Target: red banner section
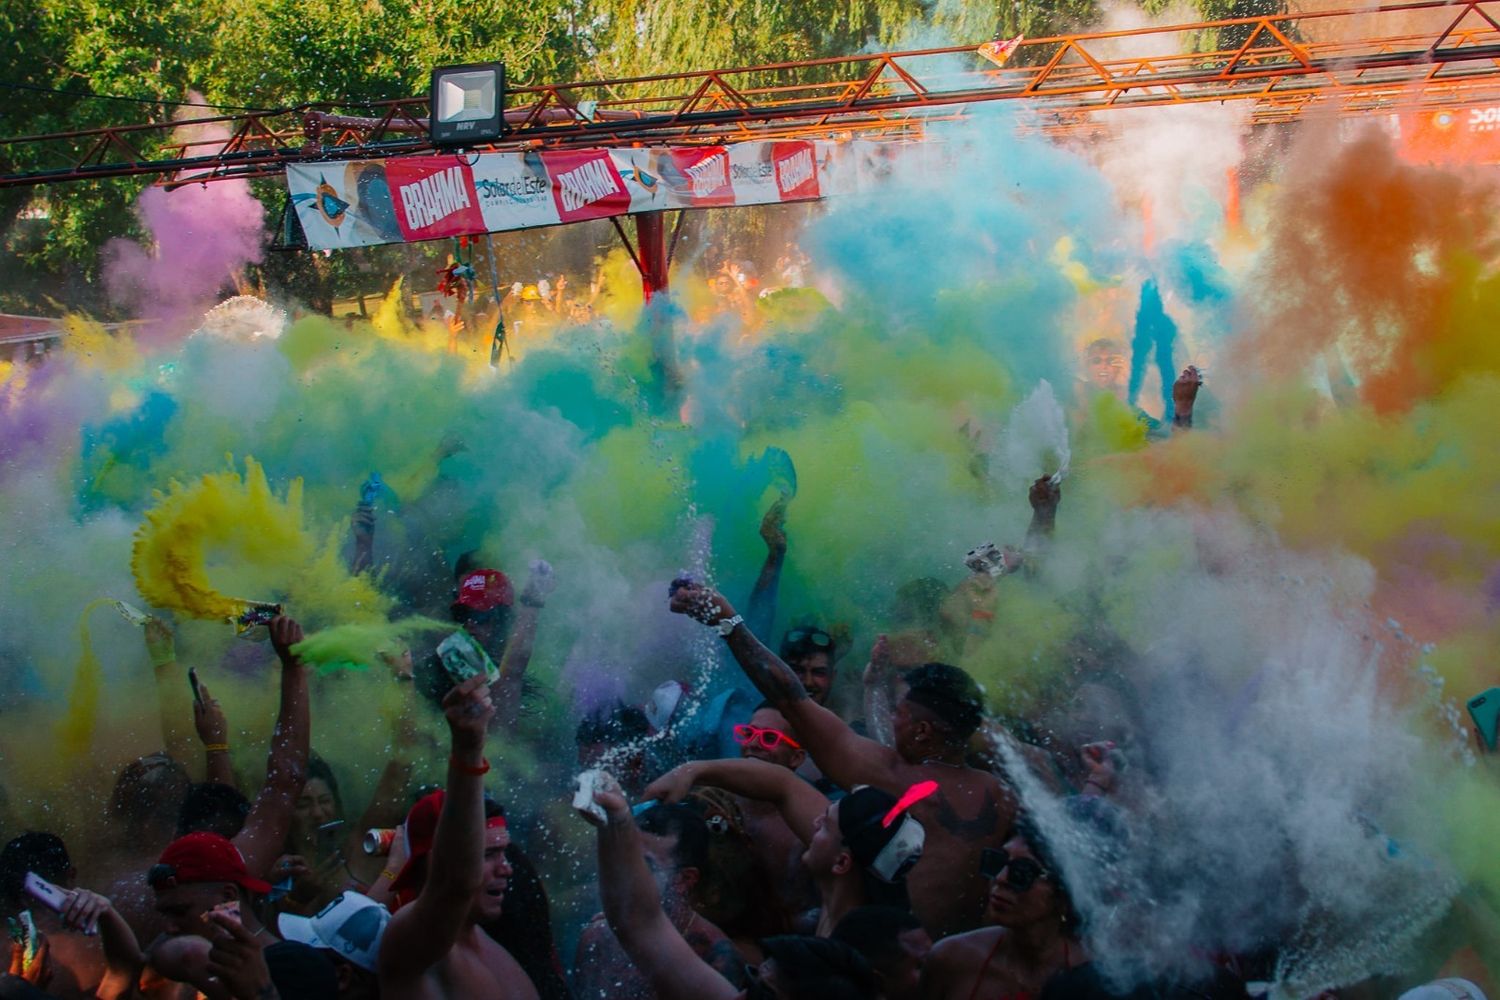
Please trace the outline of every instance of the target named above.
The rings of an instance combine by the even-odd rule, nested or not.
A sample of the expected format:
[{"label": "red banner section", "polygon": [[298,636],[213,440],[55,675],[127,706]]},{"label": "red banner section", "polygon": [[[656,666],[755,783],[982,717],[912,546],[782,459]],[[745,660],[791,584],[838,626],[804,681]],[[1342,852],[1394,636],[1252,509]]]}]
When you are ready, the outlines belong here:
[{"label": "red banner section", "polygon": [[560,221],[571,222],[602,218],[629,213],[632,198],[607,150],[563,151],[543,154],[543,162],[552,181],[552,191]]},{"label": "red banner section", "polygon": [[670,150],[671,162],[682,176],[681,189],[693,205],[699,207],[725,206],[736,204],[736,195],[730,174],[730,158],[728,150],[721,146]]},{"label": "red banner section", "polygon": [[455,156],[427,157],[393,158],[386,161],[386,179],[390,188],[395,215],[404,240],[409,242],[481,233],[486,230],[470,167]]},{"label": "red banner section", "polygon": [[778,142],[773,144],[772,160],[777,187],[783,200],[815,199],[821,196],[818,174],[816,150],[813,142]]}]

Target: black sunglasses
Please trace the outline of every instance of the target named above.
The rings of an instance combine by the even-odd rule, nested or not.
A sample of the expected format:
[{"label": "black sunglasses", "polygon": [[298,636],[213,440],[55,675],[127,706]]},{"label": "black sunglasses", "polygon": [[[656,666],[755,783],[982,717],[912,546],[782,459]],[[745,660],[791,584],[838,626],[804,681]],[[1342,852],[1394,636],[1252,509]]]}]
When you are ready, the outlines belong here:
[{"label": "black sunglasses", "polygon": [[1039,880],[1048,876],[1047,870],[1034,860],[1027,858],[1012,858],[1005,851],[994,849],[985,849],[981,855],[979,866],[980,875],[993,880],[1004,873],[1006,885],[1018,892],[1026,892]]},{"label": "black sunglasses", "polygon": [[162,887],[171,882],[175,881],[177,874],[175,867],[169,864],[158,863],[152,866],[148,871],[146,878],[148,885],[153,889]]}]

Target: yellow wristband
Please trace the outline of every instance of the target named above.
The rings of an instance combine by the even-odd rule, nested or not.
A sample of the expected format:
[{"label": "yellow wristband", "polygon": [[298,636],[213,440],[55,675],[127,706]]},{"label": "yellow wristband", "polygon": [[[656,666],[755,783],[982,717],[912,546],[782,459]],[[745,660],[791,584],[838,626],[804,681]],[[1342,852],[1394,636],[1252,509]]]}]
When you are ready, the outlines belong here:
[{"label": "yellow wristband", "polygon": [[383,869],[380,876],[393,883],[397,879],[398,874],[388,869]]},{"label": "yellow wristband", "polygon": [[209,753],[227,753],[231,747],[226,743],[220,743],[218,744],[205,744],[205,751]]}]

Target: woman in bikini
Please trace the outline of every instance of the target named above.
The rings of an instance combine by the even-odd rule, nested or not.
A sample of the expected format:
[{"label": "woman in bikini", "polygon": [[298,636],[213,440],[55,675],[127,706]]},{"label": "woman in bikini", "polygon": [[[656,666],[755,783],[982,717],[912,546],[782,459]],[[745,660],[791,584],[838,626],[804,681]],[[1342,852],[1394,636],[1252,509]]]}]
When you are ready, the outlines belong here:
[{"label": "woman in bikini", "polygon": [[1056,975],[1089,962],[1078,934],[1078,920],[1066,890],[1041,839],[1029,823],[1018,821],[1017,831],[1000,852],[986,852],[984,872],[992,878],[986,905],[985,928],[939,940],[928,956],[923,973],[924,997],[928,1000],[1037,1000],[1045,984]]}]

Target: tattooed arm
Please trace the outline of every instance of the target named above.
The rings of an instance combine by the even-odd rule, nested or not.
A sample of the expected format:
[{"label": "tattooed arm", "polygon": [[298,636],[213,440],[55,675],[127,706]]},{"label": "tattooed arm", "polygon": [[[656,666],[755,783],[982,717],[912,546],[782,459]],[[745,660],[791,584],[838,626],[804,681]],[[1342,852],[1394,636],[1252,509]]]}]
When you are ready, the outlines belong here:
[{"label": "tattooed arm", "polygon": [[[895,751],[855,733],[838,715],[812,701],[795,673],[741,622],[725,636],[729,649],[751,682],[791,723],[810,756],[824,774],[846,789],[860,783],[886,788],[905,789],[899,773],[904,765]],[[717,592],[690,582],[680,582],[671,596],[671,609],[714,627],[738,617],[732,606]]]}]

